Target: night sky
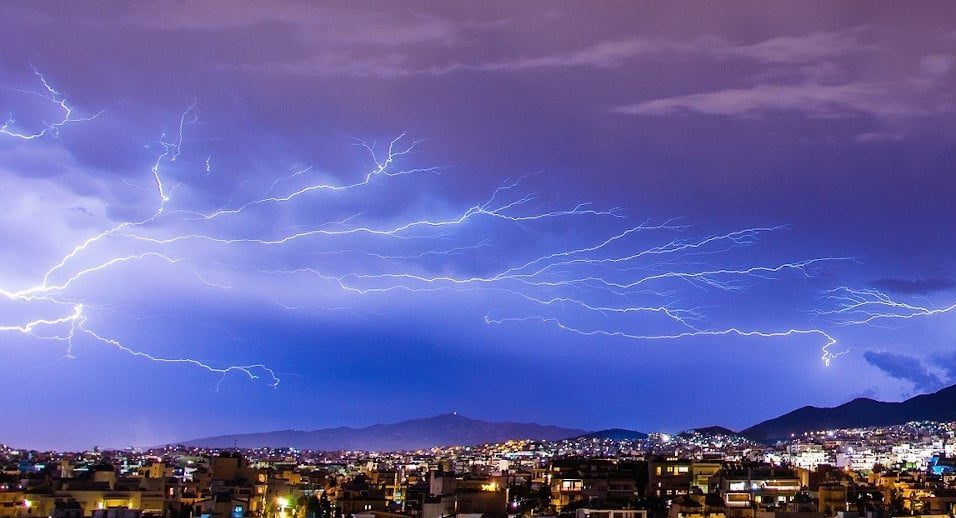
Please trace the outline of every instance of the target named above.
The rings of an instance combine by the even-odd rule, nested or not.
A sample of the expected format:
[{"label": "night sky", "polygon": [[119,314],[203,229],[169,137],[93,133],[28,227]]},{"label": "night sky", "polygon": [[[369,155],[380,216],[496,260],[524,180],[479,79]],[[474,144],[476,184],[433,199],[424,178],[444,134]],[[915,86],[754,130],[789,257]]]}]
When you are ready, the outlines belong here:
[{"label": "night sky", "polygon": [[661,432],[714,424],[739,429],[804,405],[834,405],[862,396],[895,401],[956,380],[956,147],[956,5],[948,2],[735,2],[330,3],[205,1],[192,3],[4,2],[0,19],[0,350],[4,421],[0,441],[17,446],[69,448],[146,445],[223,433],[373,424],[454,411],[480,419],[526,421],[593,429],[618,427]]}]

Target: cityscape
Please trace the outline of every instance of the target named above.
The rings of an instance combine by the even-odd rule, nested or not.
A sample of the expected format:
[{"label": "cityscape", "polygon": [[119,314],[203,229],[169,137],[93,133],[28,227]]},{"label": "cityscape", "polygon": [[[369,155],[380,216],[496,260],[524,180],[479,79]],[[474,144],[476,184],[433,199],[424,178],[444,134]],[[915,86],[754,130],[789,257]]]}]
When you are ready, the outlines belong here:
[{"label": "cityscape", "polygon": [[5,0],[0,3],[0,507],[0,518],[956,518],[956,2],[868,0],[521,0],[149,0]]},{"label": "cityscape", "polygon": [[210,448],[176,445],[146,449],[90,450],[79,452],[40,452],[1,447],[3,471],[0,487],[2,517],[108,518],[175,517],[403,518],[549,516],[640,518],[655,517],[684,518],[791,518],[915,516],[950,517],[956,513],[956,423],[921,421],[902,425],[811,431],[769,444],[752,441],[729,430],[713,427],[670,434],[606,430],[558,440],[515,439],[497,443],[437,447],[405,451],[316,451],[287,448]]}]

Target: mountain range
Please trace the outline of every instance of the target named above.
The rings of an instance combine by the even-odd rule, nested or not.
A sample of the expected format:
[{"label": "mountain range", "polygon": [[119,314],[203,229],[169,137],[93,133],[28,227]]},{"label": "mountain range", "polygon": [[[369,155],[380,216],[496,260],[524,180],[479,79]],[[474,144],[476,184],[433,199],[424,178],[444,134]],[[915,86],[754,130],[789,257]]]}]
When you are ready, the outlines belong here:
[{"label": "mountain range", "polygon": [[346,450],[366,450],[387,451],[424,449],[438,446],[471,445],[502,442],[512,439],[528,439],[557,440],[584,435],[589,432],[584,430],[541,425],[533,423],[489,422],[468,418],[455,413],[449,413],[430,418],[414,419],[392,424],[378,424],[362,428],[340,427],[308,431],[292,430],[215,436],[186,441],[183,445],[220,448],[290,447],[304,449],[333,451]]},{"label": "mountain range", "polygon": [[882,402],[867,398],[858,398],[836,407],[826,408],[806,406],[776,418],[765,421],[744,430],[740,434],[753,440],[762,441],[786,438],[793,434],[800,434],[810,431],[845,428],[903,424],[910,421],[932,420],[937,421],[956,421],[956,384],[930,394],[919,395],[901,402]]},{"label": "mountain range", "polygon": [[711,426],[707,427],[697,428],[684,431],[679,434],[687,436],[696,434],[709,436],[724,435],[730,436],[737,435],[737,432],[721,426]]},{"label": "mountain range", "polygon": [[[334,451],[343,450],[371,450],[384,451],[424,449],[439,446],[488,444],[516,439],[560,440],[570,438],[625,440],[645,439],[647,433],[617,428],[595,431],[540,425],[535,423],[491,422],[467,418],[456,413],[451,413],[429,418],[413,419],[392,424],[379,424],[362,428],[340,427],[308,431],[292,430],[214,436],[186,441],[183,445],[218,448],[292,447],[302,449]],[[760,443],[817,430],[901,424],[920,420],[956,421],[956,384],[931,394],[919,395],[902,402],[881,402],[866,398],[859,398],[833,408],[804,407],[736,433]],[[723,427],[713,426],[685,431],[709,435],[732,435],[736,432]]]},{"label": "mountain range", "polygon": [[615,441],[629,441],[645,439],[648,437],[648,434],[636,431],[618,428],[613,428],[589,433],[582,435],[576,438],[589,439],[607,439]]}]

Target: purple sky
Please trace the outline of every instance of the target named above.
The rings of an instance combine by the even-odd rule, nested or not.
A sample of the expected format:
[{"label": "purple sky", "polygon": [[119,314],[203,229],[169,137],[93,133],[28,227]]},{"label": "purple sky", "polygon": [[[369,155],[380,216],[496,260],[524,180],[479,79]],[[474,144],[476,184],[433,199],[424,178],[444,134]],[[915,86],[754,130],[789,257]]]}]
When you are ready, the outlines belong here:
[{"label": "purple sky", "polygon": [[596,429],[610,426],[670,431],[716,423],[738,429],[806,404],[834,405],[862,395],[894,400],[949,384],[956,376],[956,240],[953,236],[956,45],[952,3],[740,3],[529,2],[417,4],[205,1],[162,4],[5,2],[0,11],[0,164],[0,354],[9,419],[0,441],[23,446],[71,448],[152,444],[219,433],[377,423],[454,411],[480,419],[529,421]]}]

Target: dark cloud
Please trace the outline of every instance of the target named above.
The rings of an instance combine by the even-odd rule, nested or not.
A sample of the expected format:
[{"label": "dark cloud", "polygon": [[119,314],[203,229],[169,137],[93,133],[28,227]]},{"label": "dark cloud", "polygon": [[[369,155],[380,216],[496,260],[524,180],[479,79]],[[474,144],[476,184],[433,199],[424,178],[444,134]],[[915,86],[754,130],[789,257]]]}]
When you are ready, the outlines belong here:
[{"label": "dark cloud", "polygon": [[872,287],[882,290],[891,292],[909,294],[925,294],[940,291],[947,290],[956,286],[956,280],[945,278],[903,279],[884,278],[871,282]]},{"label": "dark cloud", "polygon": [[630,115],[659,116],[692,112],[704,115],[740,117],[753,117],[770,111],[785,111],[801,113],[808,117],[825,119],[842,118],[860,114],[882,117],[919,115],[926,112],[908,100],[894,95],[895,90],[892,86],[866,83],[848,83],[837,85],[806,83],[797,85],[761,84],[752,87],[727,89],[704,93],[652,100],[616,108],[617,112]]},{"label": "dark cloud", "polygon": [[879,369],[892,378],[911,382],[915,390],[923,392],[934,391],[943,385],[943,381],[936,375],[928,371],[926,367],[919,359],[905,355],[887,352],[866,351],[863,356],[866,361]]},{"label": "dark cloud", "polygon": [[936,365],[943,369],[948,377],[950,382],[956,381],[956,351],[952,351],[950,352],[937,354],[932,357]]}]

